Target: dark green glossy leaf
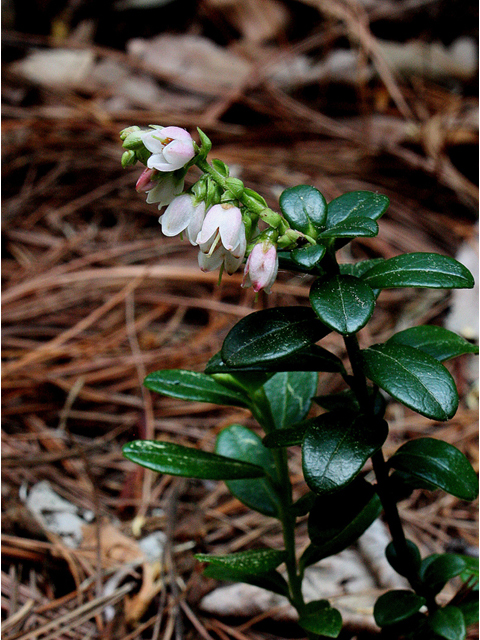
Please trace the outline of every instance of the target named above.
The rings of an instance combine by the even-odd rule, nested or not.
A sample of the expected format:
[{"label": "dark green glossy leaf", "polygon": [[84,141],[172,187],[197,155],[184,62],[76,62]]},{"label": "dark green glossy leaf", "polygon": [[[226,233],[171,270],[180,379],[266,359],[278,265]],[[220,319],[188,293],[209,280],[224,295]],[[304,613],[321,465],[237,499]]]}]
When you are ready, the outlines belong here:
[{"label": "dark green glossy leaf", "polygon": [[466,629],[465,620],[462,611],[455,606],[450,605],[437,610],[429,619],[429,625],[434,632],[438,636],[447,640],[465,640],[466,636]]},{"label": "dark green glossy leaf", "polygon": [[325,223],[327,212],[327,205],[324,197],[317,189],[311,186],[301,185],[287,189],[281,194],[279,201],[280,207],[284,216],[291,226],[293,228],[307,234],[315,233],[315,230],[323,230]]},{"label": "dark green glossy leaf", "polygon": [[354,263],[343,263],[339,265],[341,275],[348,275],[355,276],[361,278],[364,274],[375,266],[381,264],[386,260],[383,258],[374,258],[376,259],[365,260]]},{"label": "dark green glossy leaf", "polygon": [[313,401],[321,407],[328,411],[345,410],[354,413],[359,412],[359,404],[352,390],[348,389],[336,394],[332,394],[317,396],[313,398]]},{"label": "dark green glossy leaf", "polygon": [[350,216],[347,220],[343,221],[321,233],[319,238],[323,239],[332,238],[344,238],[367,237],[375,237],[379,231],[378,224],[373,220],[369,218],[353,216]]},{"label": "dark green glossy leaf", "polygon": [[393,542],[390,542],[387,546],[385,552],[386,557],[390,565],[402,576],[406,576],[411,572],[418,572],[421,565],[421,556],[418,547],[411,540],[406,540],[407,553],[406,553],[407,557],[401,556],[399,558]]},{"label": "dark green glossy leaf", "polygon": [[297,265],[308,270],[312,269],[324,257],[326,250],[326,246],[319,244],[315,245],[309,245],[302,247],[293,249],[291,253],[291,257]]},{"label": "dark green glossy leaf", "polygon": [[328,208],[326,226],[330,228],[352,217],[354,219],[359,217],[368,218],[372,220],[377,220],[384,214],[388,207],[389,203],[389,199],[383,195],[367,191],[355,191],[343,194],[329,203]]},{"label": "dark green glossy leaf", "polygon": [[453,258],[433,253],[426,253],[416,252],[393,257],[374,267],[365,273],[362,279],[373,288],[419,287],[434,288],[471,288],[474,284],[473,276],[467,268]]},{"label": "dark green glossy leaf", "polygon": [[379,597],[374,607],[374,616],[376,624],[381,627],[386,627],[403,622],[418,612],[425,603],[425,599],[411,591],[405,590],[394,590],[386,593]]},{"label": "dark green glossy leaf", "polygon": [[307,273],[311,275],[324,275],[324,269],[318,264],[312,267],[306,268],[301,266],[295,262],[292,256],[292,251],[278,251],[277,255],[279,262],[279,269],[294,272]]},{"label": "dark green glossy leaf", "polygon": [[249,478],[259,478],[265,475],[264,469],[251,463],[235,460],[215,454],[167,442],[140,440],[127,443],[123,448],[123,455],[130,460],[140,465],[157,472],[173,475],[194,478],[219,480]]},{"label": "dark green glossy leaf", "polygon": [[309,536],[313,543],[305,551],[301,559],[300,564],[305,567],[320,561],[324,558],[336,554],[353,544],[379,516],[382,510],[380,500],[371,485],[361,478],[357,478],[345,488],[334,494],[318,497],[310,513],[308,523]]},{"label": "dark green glossy leaf", "polygon": [[235,372],[229,373],[216,373],[208,374],[213,377],[215,381],[220,383],[221,385],[238,393],[239,392],[245,394],[247,398],[256,392],[261,387],[265,384],[269,378],[273,376],[273,372],[251,371],[246,372],[237,370]]},{"label": "dark green glossy leaf", "polygon": [[273,418],[277,429],[283,429],[301,421],[308,413],[310,409],[313,397],[317,391],[318,379],[318,374],[313,371],[298,371],[294,372],[281,372],[277,373],[263,386],[270,405]]},{"label": "dark green glossy leaf", "polygon": [[250,377],[250,372],[265,372],[271,375],[273,372],[288,371],[294,371],[337,372],[344,373],[344,368],[340,359],[326,349],[318,345],[313,344],[309,346],[280,359],[268,361],[262,361],[242,367],[233,367],[224,363],[221,357],[221,351],[210,359],[205,370],[206,374],[230,373],[236,376],[243,375]]},{"label": "dark green glossy leaf", "polygon": [[438,594],[449,580],[459,575],[464,571],[466,564],[462,557],[455,554],[440,554],[427,563],[423,560],[420,573],[423,582],[433,594]]},{"label": "dark green glossy leaf", "polygon": [[266,548],[246,551],[223,555],[197,554],[195,556],[199,561],[222,567],[237,574],[250,575],[256,575],[270,572],[276,568],[285,561],[287,555],[285,551],[275,550]]},{"label": "dark green glossy leaf", "polygon": [[[264,469],[269,476],[276,478],[275,462],[271,453],[262,443],[260,437],[246,427],[234,424],[221,431],[217,438],[215,450],[217,454],[230,458],[252,463]],[[243,503],[266,516],[278,517],[279,499],[267,478],[255,478],[253,479],[227,480],[226,484],[232,494]]]},{"label": "dark green glossy leaf", "polygon": [[466,457],[456,448],[451,444],[432,438],[419,438],[405,443],[389,460],[390,466],[398,470],[403,471],[451,494],[461,499],[470,501],[475,499],[478,494],[478,483],[475,471]]},{"label": "dark green glossy leaf", "polygon": [[311,633],[318,634],[322,636],[336,638],[342,630],[342,618],[339,611],[331,607],[327,600],[319,600],[307,603],[299,619],[299,624],[302,628]]},{"label": "dark green glossy leaf", "polygon": [[409,497],[414,489],[421,489],[429,491],[435,491],[437,487],[421,478],[419,478],[403,471],[394,471],[389,477],[390,492],[396,501],[401,501]]},{"label": "dark green glossy leaf", "polygon": [[223,344],[222,351],[222,359],[228,366],[242,367],[262,362],[275,360],[292,354],[309,344],[313,344],[329,333],[330,329],[320,322],[310,307],[280,307],[263,310],[253,313],[239,321],[228,334]]},{"label": "dark green glossy leaf", "polygon": [[387,437],[388,427],[384,420],[361,416],[352,416],[339,411],[325,414],[312,420],[305,434],[302,450],[303,473],[306,481],[312,491],[318,494],[330,493],[338,490],[350,483],[360,472],[368,458],[380,448]]},{"label": "dark green glossy leaf", "polygon": [[291,514],[295,517],[301,517],[307,515],[311,510],[317,497],[313,492],[308,492],[300,498],[291,506],[290,510]]},{"label": "dark green glossy leaf", "polygon": [[205,402],[222,405],[226,405],[239,406],[243,407],[247,406],[243,395],[226,388],[208,375],[201,373],[185,370],[160,370],[147,375],[144,381],[144,385],[150,390],[170,397],[194,401]]},{"label": "dark green glossy leaf", "polygon": [[387,342],[389,343],[402,344],[416,348],[432,356],[442,362],[467,353],[479,354],[479,347],[470,343],[462,337],[440,326],[426,325],[422,325],[404,330],[393,335]]},{"label": "dark green glossy leaf", "polygon": [[281,595],[288,597],[289,592],[288,585],[284,578],[275,570],[259,575],[252,575],[240,573],[212,564],[208,564],[205,568],[203,573],[207,577],[222,581],[237,582],[241,582],[254,585]]},{"label": "dark green glossy leaf", "polygon": [[479,564],[479,558],[460,554],[456,554],[465,562],[465,568],[462,574],[462,579],[465,580],[472,576],[480,579]]},{"label": "dark green glossy leaf", "polygon": [[289,428],[276,429],[264,437],[263,442],[264,446],[269,449],[293,446],[302,444],[305,433],[311,421],[308,419]]},{"label": "dark green glossy leaf", "polygon": [[[317,496],[314,504],[311,510],[308,525],[309,536],[313,544],[320,548],[325,546],[329,548],[339,540],[344,543],[346,539],[349,543],[352,538],[353,528],[358,534],[358,518],[368,506],[376,494],[373,486],[362,478],[358,478],[343,489],[332,494]],[[373,510],[378,515],[376,506]],[[362,520],[361,527],[366,524]]]},{"label": "dark green glossy leaf", "polygon": [[477,624],[479,620],[479,599],[477,590],[473,590],[467,594],[457,606],[461,610],[464,617],[465,623],[467,627],[474,624]]},{"label": "dark green glossy leaf", "polygon": [[454,381],[447,369],[432,356],[412,347],[393,343],[376,344],[362,352],[365,375],[376,384],[396,399],[420,414],[435,420],[445,421],[451,418],[455,413],[458,406],[458,395]]},{"label": "dark green glossy leaf", "polygon": [[353,276],[336,275],[326,280],[316,279],[310,291],[310,302],[315,312],[325,325],[344,335],[356,332],[366,324],[373,313],[375,305],[375,295],[371,288],[363,283],[360,279]]}]

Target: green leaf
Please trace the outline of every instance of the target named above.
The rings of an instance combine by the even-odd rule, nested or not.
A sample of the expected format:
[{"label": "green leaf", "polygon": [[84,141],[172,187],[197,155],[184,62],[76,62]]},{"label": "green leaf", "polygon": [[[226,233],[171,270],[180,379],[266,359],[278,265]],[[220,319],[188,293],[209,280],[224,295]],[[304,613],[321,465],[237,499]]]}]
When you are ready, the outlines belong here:
[{"label": "green leaf", "polygon": [[473,276],[467,268],[453,258],[433,253],[426,253],[416,252],[393,257],[374,267],[365,273],[362,280],[374,288],[419,287],[434,288],[472,288],[474,284]]},{"label": "green leaf", "polygon": [[348,486],[336,493],[318,497],[311,509],[308,522],[308,532],[312,543],[305,551],[300,561],[301,566],[305,567],[315,563],[329,556],[334,555],[353,544],[371,525],[380,514],[382,510],[381,502],[372,485],[361,478],[357,478]]},{"label": "green leaf", "polygon": [[265,474],[264,469],[251,463],[231,459],[226,457],[168,442],[138,440],[126,444],[123,448],[123,455],[128,459],[151,470],[161,473],[192,478],[220,480],[250,478],[262,478]]},{"label": "green leaf", "polygon": [[308,514],[312,509],[314,504],[317,497],[313,492],[307,492],[293,504],[290,508],[290,513],[296,518],[304,516]]},{"label": "green leaf", "polygon": [[456,554],[465,562],[465,568],[462,574],[462,580],[466,581],[469,577],[473,576],[480,579],[479,564],[479,558],[460,554]]},{"label": "green leaf", "polygon": [[312,267],[304,267],[295,262],[292,256],[293,251],[278,251],[277,255],[279,262],[279,269],[284,270],[295,272],[306,273],[313,275],[324,275],[324,270],[319,263],[316,264]]},{"label": "green leaf", "polygon": [[320,322],[311,308],[293,306],[272,308],[252,313],[239,321],[228,334],[223,344],[222,351],[222,359],[227,365],[235,367],[242,367],[267,361],[277,360],[283,357],[288,356],[300,350],[309,344],[313,344],[329,333],[330,329]]},{"label": "green leaf", "polygon": [[429,619],[429,625],[431,628],[438,636],[447,640],[465,640],[466,636],[466,629],[465,620],[462,611],[455,606],[450,605],[437,610]]},{"label": "green leaf", "polygon": [[281,428],[271,432],[264,437],[263,442],[264,445],[267,449],[294,446],[302,444],[305,433],[311,421],[312,420],[306,420],[295,425],[289,428]]},{"label": "green leaf", "polygon": [[147,375],[144,381],[144,385],[150,390],[170,397],[193,401],[205,402],[222,405],[230,405],[244,407],[248,406],[243,395],[226,388],[208,375],[202,373],[185,370],[162,370],[151,373]]},{"label": "green leaf", "polygon": [[291,251],[291,257],[297,265],[307,270],[311,269],[318,264],[325,254],[326,250],[326,246],[319,244],[315,245],[309,245],[302,247],[296,248]]},{"label": "green leaf", "polygon": [[255,575],[267,573],[275,569],[286,560],[286,551],[276,550],[265,548],[245,551],[223,555],[197,554],[195,556],[197,560],[221,567],[240,575]]},{"label": "green leaf", "polygon": [[318,396],[314,397],[313,401],[325,410],[330,411],[343,410],[355,413],[359,413],[359,405],[354,393],[350,388],[337,393]]},{"label": "green leaf", "polygon": [[266,361],[262,361],[242,367],[233,367],[226,364],[222,359],[220,352],[213,356],[207,364],[205,371],[206,374],[229,373],[236,375],[245,375],[250,378],[250,372],[263,372],[270,373],[284,371],[294,371],[335,372],[344,373],[344,368],[340,359],[326,349],[318,345],[313,344],[309,346],[277,360]]},{"label": "green leaf", "polygon": [[376,259],[365,260],[354,263],[343,263],[339,265],[341,275],[348,275],[355,276],[360,278],[368,271],[374,266],[378,265],[386,261],[384,258],[374,258]]},{"label": "green leaf", "polygon": [[283,429],[301,421],[308,413],[310,409],[313,397],[317,391],[318,379],[318,374],[313,371],[297,371],[295,372],[284,372],[276,373],[270,380],[265,383],[264,388],[266,394],[270,405],[273,418],[277,429]]},{"label": "green leaf", "polygon": [[362,351],[365,375],[372,381],[396,399],[420,414],[435,420],[444,421],[450,419],[455,413],[458,406],[458,395],[454,381],[447,369],[432,356],[412,347],[393,343],[376,344]]},{"label": "green leaf", "polygon": [[382,216],[388,208],[389,200],[386,196],[368,191],[355,191],[343,194],[329,203],[326,224],[327,228],[331,228],[348,219],[361,217],[376,220]]},{"label": "green leaf", "polygon": [[259,388],[263,386],[268,379],[273,375],[273,373],[258,371],[251,371],[245,372],[241,370],[235,370],[235,372],[229,373],[213,373],[209,374],[218,382],[223,386],[236,392],[246,393],[248,398],[249,397],[256,392]]},{"label": "green leaf", "polygon": [[418,547],[411,541],[407,539],[406,541],[407,553],[407,560],[404,556],[399,557],[396,550],[393,542],[389,543],[386,548],[385,553],[388,562],[396,572],[403,576],[407,576],[414,571],[418,571],[421,565],[421,556]]},{"label": "green leaf", "polygon": [[467,457],[451,444],[432,438],[419,438],[410,441],[401,446],[389,460],[389,465],[397,470],[405,472],[449,493],[461,499],[469,501],[474,500],[478,494],[478,483],[476,474]]},{"label": "green leaf", "polygon": [[379,229],[378,224],[370,218],[351,216],[347,220],[343,221],[321,233],[319,238],[323,239],[330,238],[344,238],[367,237],[374,237],[378,235]]},{"label": "green leaf", "polygon": [[425,599],[411,591],[405,590],[391,590],[379,597],[374,607],[374,616],[376,624],[380,627],[386,627],[403,622],[418,612],[425,603]]},{"label": "green leaf", "polygon": [[212,564],[208,564],[205,568],[203,573],[207,577],[222,581],[241,582],[254,585],[281,595],[288,597],[289,593],[288,585],[284,578],[276,571],[273,570],[259,575],[253,575],[240,573]]},{"label": "green leaf", "polygon": [[422,325],[404,330],[393,335],[386,343],[402,344],[416,348],[432,356],[442,362],[467,353],[479,354],[479,347],[470,343],[462,337],[440,326],[426,325]]},{"label": "green leaf", "polygon": [[479,599],[477,590],[471,590],[457,605],[460,610],[461,610],[464,617],[466,627],[478,623],[479,617]]},{"label": "green leaf", "polygon": [[371,288],[363,283],[360,279],[353,276],[336,275],[326,280],[316,279],[310,291],[310,302],[315,312],[325,325],[344,335],[356,332],[366,324],[373,313],[375,305],[375,295]]},{"label": "green leaf", "polygon": [[[462,557],[455,554],[444,554],[436,555],[433,559],[427,558],[422,562],[420,573],[422,581],[429,589],[434,594],[438,594],[449,580],[459,575],[464,571],[466,564]],[[424,561],[429,559],[429,563]]]},{"label": "green leaf", "polygon": [[[234,424],[221,431],[217,438],[215,449],[216,453],[225,457],[252,463],[262,468],[271,477],[276,478],[276,468],[274,459],[271,453],[262,443],[260,437],[246,427]],[[231,493],[245,505],[267,516],[278,517],[279,499],[267,478],[256,478],[252,479],[227,480],[226,484]]]},{"label": "green leaf", "polygon": [[387,423],[383,420],[362,416],[354,416],[339,411],[324,414],[312,420],[305,434],[302,450],[303,473],[308,486],[317,494],[331,493],[340,489],[352,481],[360,472],[368,458],[380,448],[386,439],[388,431]]},{"label": "green leaf", "polygon": [[[327,545],[329,548],[339,540],[343,543],[352,539],[353,527],[358,534],[358,518],[376,495],[373,486],[362,478],[358,478],[341,490],[332,494],[317,496],[314,504],[311,510],[308,525],[309,536],[313,544],[320,548]],[[366,521],[362,520],[361,527],[365,526]],[[371,510],[377,513],[377,507]],[[348,536],[344,533],[348,531]]]},{"label": "green leaf", "polygon": [[302,185],[287,189],[281,194],[279,201],[281,210],[285,218],[289,223],[291,227],[304,233],[310,234],[316,230],[323,230],[327,213],[327,205],[324,197],[317,189],[311,186]]},{"label": "green leaf", "polygon": [[328,637],[335,638],[340,634],[342,627],[342,618],[340,612],[336,609],[332,608],[327,600],[319,600],[307,603],[299,618],[299,625],[308,632]]}]

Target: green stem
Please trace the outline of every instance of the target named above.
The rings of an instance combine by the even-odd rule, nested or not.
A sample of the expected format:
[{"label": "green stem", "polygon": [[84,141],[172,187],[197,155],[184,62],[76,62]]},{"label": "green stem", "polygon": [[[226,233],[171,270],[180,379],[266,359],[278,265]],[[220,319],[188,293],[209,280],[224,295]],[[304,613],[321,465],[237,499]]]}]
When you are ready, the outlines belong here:
[{"label": "green stem", "polygon": [[[282,526],[284,544],[287,556],[285,561],[290,592],[290,601],[301,615],[305,605],[301,589],[302,578],[298,570],[296,555],[295,532],[296,518],[291,514],[292,496],[292,488],[288,466],[287,451],[283,448],[271,450],[275,461],[279,491],[279,516]],[[256,391],[252,400],[251,408],[254,416],[267,434],[276,428],[268,400],[263,387]]]},{"label": "green stem", "polygon": [[[281,215],[269,208],[261,205],[259,201],[255,200],[246,193],[242,193],[236,197],[241,203],[255,214],[259,216],[265,223],[274,228],[279,229],[280,233],[284,233],[288,227],[285,220]],[[211,176],[223,189],[228,190],[227,179],[222,175],[204,159],[199,158],[195,163],[203,172]]]}]

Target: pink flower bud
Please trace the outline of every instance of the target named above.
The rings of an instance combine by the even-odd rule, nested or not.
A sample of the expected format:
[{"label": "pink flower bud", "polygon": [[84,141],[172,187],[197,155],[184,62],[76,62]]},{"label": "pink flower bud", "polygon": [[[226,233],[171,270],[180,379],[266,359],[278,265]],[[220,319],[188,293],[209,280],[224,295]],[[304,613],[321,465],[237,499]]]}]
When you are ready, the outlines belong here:
[{"label": "pink flower bud", "polygon": [[278,259],[276,246],[266,241],[255,245],[246,262],[242,286],[245,287],[253,286],[254,291],[257,292],[263,289],[269,294],[276,278],[278,270]]},{"label": "pink flower bud", "polygon": [[155,169],[162,172],[170,172],[184,167],[195,155],[193,139],[185,129],[171,126],[160,129],[156,129],[145,132],[142,136],[143,144],[152,154],[147,163],[148,168]]},{"label": "pink flower bud", "polygon": [[147,192],[154,188],[158,184],[154,181],[152,179],[157,172],[153,169],[145,168],[144,170],[138,179],[136,185],[136,191],[140,193],[141,192]]}]

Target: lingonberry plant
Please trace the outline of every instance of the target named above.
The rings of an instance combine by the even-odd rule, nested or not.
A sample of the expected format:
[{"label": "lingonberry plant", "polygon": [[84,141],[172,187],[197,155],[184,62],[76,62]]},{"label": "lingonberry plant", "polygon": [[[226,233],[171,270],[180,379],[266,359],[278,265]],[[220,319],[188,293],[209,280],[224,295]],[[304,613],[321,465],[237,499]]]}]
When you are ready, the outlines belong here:
[{"label": "lingonberry plant", "polygon": [[[208,576],[222,580],[247,582],[286,596],[298,612],[300,625],[310,638],[339,636],[342,626],[341,614],[324,599],[305,603],[301,582],[306,568],[348,547],[383,513],[393,539],[384,551],[391,566],[409,581],[410,589],[388,591],[375,602],[374,618],[387,637],[460,640],[466,637],[466,627],[476,620],[479,563],[466,556],[449,553],[431,555],[422,559],[418,547],[406,538],[396,505],[416,488],[442,490],[467,502],[477,497],[477,477],[467,458],[455,447],[436,438],[422,437],[406,442],[387,461],[381,449],[388,435],[384,392],[416,412],[435,421],[446,421],[455,414],[459,400],[454,380],[442,362],[465,353],[478,353],[477,347],[440,326],[418,326],[395,333],[385,342],[360,349],[356,334],[370,319],[382,289],[399,287],[470,288],[474,283],[471,273],[453,258],[432,253],[410,253],[387,259],[366,260],[352,264],[339,264],[335,252],[356,237],[375,237],[378,232],[377,222],[390,204],[384,195],[365,191],[348,192],[328,203],[315,187],[303,185],[287,189],[280,195],[280,214],[270,209],[263,198],[229,175],[229,168],[219,160],[206,161],[212,144],[200,129],[200,147],[183,128],[152,126],[146,132],[135,126],[122,130],[124,168],[139,161],[147,166],[137,182],[137,191],[147,192],[147,202],[167,207],[160,219],[164,235],[185,234],[192,245],[198,245],[200,269],[234,272],[245,262],[243,286],[269,292],[280,268],[314,276],[308,306],[277,307],[254,312],[237,323],[228,334],[219,353],[208,362],[204,373],[181,370],[161,370],[147,375],[144,385],[154,392],[181,399],[248,408],[266,434],[263,439],[244,426],[235,423],[219,433],[213,453],[162,441],[133,441],[123,447],[125,457],[159,473],[225,481],[231,493],[250,508],[281,521],[284,550],[258,549],[221,556],[198,554]],[[310,491],[294,503],[288,467],[287,447],[301,445],[304,477]],[[335,372],[344,380],[345,390],[332,395],[317,395],[318,372]],[[347,370],[337,356],[316,343],[332,331],[342,335],[349,361]],[[295,543],[296,519],[308,514],[309,545],[298,558]],[[458,586],[455,597],[441,607],[437,596],[449,580],[456,578]],[[184,177],[193,164],[203,172],[199,180],[184,193]],[[368,459],[372,461],[375,480],[362,472]],[[308,419],[312,401],[325,411]],[[277,570],[284,562],[286,572]]]}]

